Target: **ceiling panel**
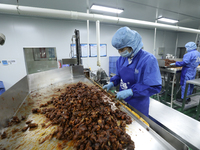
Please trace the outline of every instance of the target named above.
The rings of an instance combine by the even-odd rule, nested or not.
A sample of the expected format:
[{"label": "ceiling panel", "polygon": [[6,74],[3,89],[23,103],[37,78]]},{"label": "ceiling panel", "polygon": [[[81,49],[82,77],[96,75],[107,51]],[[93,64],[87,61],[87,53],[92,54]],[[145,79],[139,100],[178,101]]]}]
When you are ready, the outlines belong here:
[{"label": "ceiling panel", "polygon": [[[87,8],[87,5],[86,0],[47,0],[49,1],[45,0],[18,0],[19,2],[18,4],[24,6],[36,7],[47,8],[63,10],[77,11],[82,12],[86,12]],[[13,4],[15,4],[16,5],[17,3],[16,0],[0,0],[0,3]]]},{"label": "ceiling panel", "polygon": [[182,0],[181,2],[181,6],[180,13],[195,17],[199,18],[200,20],[200,0]]},{"label": "ceiling panel", "polygon": [[149,7],[164,9],[171,11],[176,11],[177,9],[178,7],[179,9],[179,4],[180,0],[125,0],[123,1],[128,1],[133,3],[137,3],[143,5],[145,5]]},{"label": "ceiling panel", "polygon": [[[101,14],[106,15],[116,16],[121,17],[134,19],[150,21],[154,22],[156,17],[156,9],[154,8],[139,4],[130,2],[131,1],[122,0],[120,1],[118,0],[118,3],[114,3],[116,4],[114,6],[110,4],[106,4],[106,6],[111,6],[119,8],[123,8],[124,10],[124,12],[120,14],[116,15],[118,14],[113,14],[105,12],[101,12]],[[91,13],[97,12],[98,11],[90,10]],[[96,2],[96,4],[101,4],[103,3]]]},{"label": "ceiling panel", "polygon": [[[149,1],[143,0],[124,0],[127,1],[143,5],[157,9],[158,9],[158,16],[162,16],[170,18],[179,20],[180,22],[177,24],[180,26],[198,28],[200,24],[200,1],[198,0],[147,0]],[[147,16],[149,16],[148,13]]]}]

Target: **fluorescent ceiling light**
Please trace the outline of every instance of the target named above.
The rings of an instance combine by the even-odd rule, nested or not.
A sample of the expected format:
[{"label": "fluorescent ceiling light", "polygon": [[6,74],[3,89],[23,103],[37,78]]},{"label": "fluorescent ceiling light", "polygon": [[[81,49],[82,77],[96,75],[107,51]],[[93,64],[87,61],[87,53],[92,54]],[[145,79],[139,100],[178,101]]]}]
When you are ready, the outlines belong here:
[{"label": "fluorescent ceiling light", "polygon": [[159,20],[157,21],[161,21],[171,23],[177,23],[179,21],[177,20],[170,19],[168,18],[161,17],[157,19]]},{"label": "fluorescent ceiling light", "polygon": [[92,4],[91,9],[96,10],[104,11],[108,12],[117,13],[121,13],[125,10],[121,9],[108,7],[97,5],[93,5]]}]

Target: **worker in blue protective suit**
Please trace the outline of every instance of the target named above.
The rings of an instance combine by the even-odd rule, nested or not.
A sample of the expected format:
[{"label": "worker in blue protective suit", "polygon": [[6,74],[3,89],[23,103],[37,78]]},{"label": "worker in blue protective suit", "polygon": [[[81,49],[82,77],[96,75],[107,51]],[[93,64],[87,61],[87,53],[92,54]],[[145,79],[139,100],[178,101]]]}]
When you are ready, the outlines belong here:
[{"label": "worker in blue protective suit", "polygon": [[[181,79],[180,83],[181,87],[181,99],[177,99],[177,101],[181,102],[183,101],[186,84],[186,81],[189,80],[195,79],[196,71],[196,69],[200,62],[200,53],[196,50],[197,48],[196,44],[193,42],[188,42],[185,46],[187,53],[184,55],[183,60],[183,61],[169,64],[171,65],[182,66]],[[193,91],[194,85],[190,84],[188,87],[188,90],[187,95],[191,95]],[[186,104],[190,102],[190,98],[189,97],[186,101]]]},{"label": "worker in blue protective suit", "polygon": [[110,79],[110,83],[104,86],[103,88],[108,90],[112,87],[120,84],[120,92],[117,93],[117,99],[123,99],[132,106],[141,112],[148,117],[149,110],[150,96],[156,93],[159,93],[161,89],[161,78],[160,71],[158,65],[157,59],[151,54],[147,52],[142,49],[143,46],[142,39],[139,33],[127,27],[119,28],[112,38],[112,45],[117,49],[121,56],[116,63],[116,75]]}]

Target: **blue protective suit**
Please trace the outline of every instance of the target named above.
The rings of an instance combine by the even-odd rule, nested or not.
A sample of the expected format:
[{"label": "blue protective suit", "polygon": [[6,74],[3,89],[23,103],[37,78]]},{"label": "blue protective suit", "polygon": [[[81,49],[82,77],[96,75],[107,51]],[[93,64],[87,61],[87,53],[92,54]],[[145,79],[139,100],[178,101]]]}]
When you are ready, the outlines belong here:
[{"label": "blue protective suit", "polygon": [[151,54],[150,53],[143,50],[142,49],[143,46],[142,39],[139,33],[127,27],[123,27],[119,29],[118,29],[112,39],[112,44],[117,50],[127,47],[131,47],[133,51],[131,57],[119,57],[119,58],[116,63],[116,75],[110,79],[110,82],[113,82],[115,87],[116,86],[120,83],[120,91],[124,90],[131,89],[133,93],[133,96],[130,96],[125,99],[124,100],[130,104],[132,106],[141,112],[145,115],[148,116],[149,112],[149,104],[150,102],[149,97],[154,94],[160,92],[161,88],[161,78],[160,71],[158,65],[157,59]]},{"label": "blue protective suit", "polygon": [[[176,62],[176,66],[182,66],[181,79],[180,83],[181,87],[181,96],[182,100],[184,98],[184,94],[186,85],[186,81],[189,80],[195,79],[196,71],[197,66],[200,64],[200,54],[196,49],[196,44],[193,42],[189,42],[185,45],[187,52],[184,56],[182,62]],[[189,84],[187,95],[191,95],[193,91],[194,85]]]},{"label": "blue protective suit", "polygon": [[116,76],[112,77],[109,81],[114,83],[114,87],[120,84],[120,91],[123,90],[128,89],[132,89],[133,93],[133,96],[131,96],[125,99],[125,101],[148,117],[149,111],[149,104],[150,102],[149,97],[154,94],[160,92],[161,88],[161,78],[160,71],[158,66],[157,59],[151,54],[141,49],[133,58],[132,63],[129,64],[128,59],[128,58],[121,57],[117,60],[116,65]]}]

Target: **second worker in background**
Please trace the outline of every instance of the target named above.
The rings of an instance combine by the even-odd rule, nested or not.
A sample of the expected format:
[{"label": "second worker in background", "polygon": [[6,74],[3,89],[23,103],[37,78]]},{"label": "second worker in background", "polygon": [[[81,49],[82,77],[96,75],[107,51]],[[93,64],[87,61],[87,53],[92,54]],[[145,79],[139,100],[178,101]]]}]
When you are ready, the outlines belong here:
[{"label": "second worker in background", "polygon": [[104,86],[103,88],[108,90],[112,87],[120,84],[120,92],[117,93],[117,99],[123,99],[132,106],[147,116],[149,115],[149,107],[150,101],[149,97],[154,94],[159,93],[162,87],[161,81],[161,77],[159,68],[157,60],[154,55],[142,49],[143,46],[142,39],[139,33],[127,27],[119,28],[112,38],[112,44],[118,51],[121,56],[116,63],[116,75],[110,79],[110,83]]},{"label": "second worker in background", "polygon": [[[195,79],[196,71],[197,66],[200,64],[200,54],[197,50],[197,47],[195,43],[193,42],[187,42],[185,46],[187,52],[183,57],[183,61],[169,64],[172,66],[174,65],[179,67],[183,67],[181,73],[181,79],[180,83],[181,87],[181,99],[177,99],[177,101],[182,102],[183,102],[184,95],[185,91],[186,83],[187,80],[191,80]],[[189,84],[188,90],[187,92],[187,96],[192,94],[194,86],[195,85]],[[189,98],[187,99],[186,100],[186,104],[190,102],[190,98]]]}]

